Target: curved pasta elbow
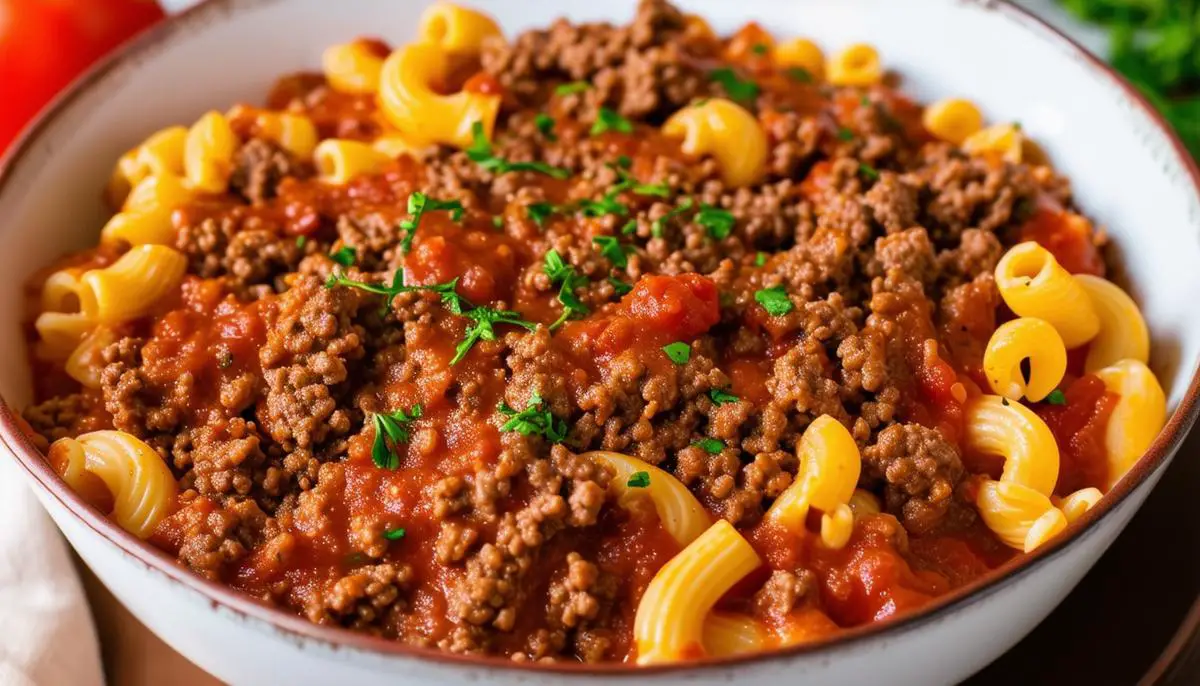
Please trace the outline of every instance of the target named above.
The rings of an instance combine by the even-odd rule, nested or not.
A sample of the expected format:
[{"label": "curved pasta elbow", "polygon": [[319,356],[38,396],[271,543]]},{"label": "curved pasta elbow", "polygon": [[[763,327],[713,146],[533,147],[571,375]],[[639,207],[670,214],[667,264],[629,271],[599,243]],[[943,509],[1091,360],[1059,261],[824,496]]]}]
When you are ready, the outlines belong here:
[{"label": "curved pasta elbow", "polygon": [[828,415],[822,415],[812,422],[802,436],[797,448],[800,465],[793,483],[778,497],[765,514],[765,519],[775,525],[795,533],[804,531],[809,510],[814,507],[823,513],[821,526],[822,540],[829,548],[839,548],[845,545],[852,531],[854,518],[849,505],[855,492],[861,470],[861,457],[854,439],[842,424]]},{"label": "curved pasta elbow", "polygon": [[979,109],[969,100],[958,98],[947,98],[930,105],[923,111],[922,122],[926,130],[939,139],[959,146],[983,128],[983,116]]},{"label": "curved pasta elbow", "polygon": [[104,349],[117,341],[117,335],[111,328],[102,326],[95,328],[83,338],[71,353],[65,362],[65,371],[85,388],[96,389],[101,388],[101,375],[105,365],[103,354]]},{"label": "curved pasta elbow", "polygon": [[395,51],[384,61],[379,90],[380,107],[388,121],[397,129],[412,140],[435,142],[462,148],[468,148],[472,142],[472,126],[479,121],[490,140],[500,105],[500,96],[466,91],[445,95],[436,92],[432,85],[446,79],[450,67],[446,50],[432,43],[414,43]]},{"label": "curved pasta elbow", "polygon": [[1065,514],[1054,506],[1048,496],[1020,483],[998,481],[986,481],[980,488],[976,503],[984,522],[1007,546],[1029,553],[1062,531],[1068,523]]},{"label": "curved pasta elbow", "polygon": [[1063,513],[1068,523],[1072,523],[1081,517],[1101,500],[1103,494],[1098,488],[1088,487],[1076,491],[1063,498],[1059,502],[1055,503]]},{"label": "curved pasta elbow", "polygon": [[141,538],[149,537],[157,525],[170,513],[176,497],[177,487],[174,477],[162,458],[143,441],[125,432],[110,430],[103,430],[84,434],[75,439],[67,438],[59,439],[51,445],[48,456],[52,464],[63,465],[59,473],[76,492],[85,489],[83,473],[98,477],[113,496],[113,509],[110,514],[120,527]]},{"label": "curved pasta elbow", "polygon": [[[604,464],[615,473],[609,488],[616,494],[618,503],[625,506],[631,498],[646,497],[651,500],[665,530],[682,546],[686,546],[702,534],[711,524],[711,518],[707,511],[686,486],[669,473],[634,457],[609,451],[593,451],[582,455]],[[640,473],[645,475],[644,486],[630,486],[631,481]]]},{"label": "curved pasta elbow", "polygon": [[[1065,346],[1057,330],[1046,321],[1032,317],[1022,317],[999,326],[989,340],[983,356],[983,369],[992,390],[999,395],[1015,401],[1025,397],[1034,402],[1040,401],[1056,388],[1063,378],[1067,367],[1067,355]],[[1021,365],[1028,360],[1029,371],[1027,380]]]},{"label": "curved pasta elbow", "polygon": [[664,565],[650,582],[639,603],[634,620],[634,636],[638,653],[637,662],[641,665],[676,662],[703,651],[703,629],[706,618],[717,601],[735,584],[762,563],[754,548],[724,519],[713,524],[700,536]]},{"label": "curved pasta elbow", "polygon": [[1145,364],[1149,360],[1150,342],[1149,331],[1138,306],[1124,290],[1106,279],[1090,275],[1076,275],[1075,279],[1087,294],[1099,320],[1099,332],[1090,344],[1085,364],[1085,372],[1090,373],[1117,363],[1122,360],[1131,359]]},{"label": "curved pasta elbow", "polygon": [[437,2],[426,9],[420,19],[418,29],[418,40],[439,46],[447,52],[465,54],[479,54],[487,37],[502,36],[501,29],[493,19],[483,13],[444,2]]},{"label": "curved pasta elbow", "polygon": [[320,179],[326,182],[336,184],[345,184],[361,176],[377,173],[392,159],[369,144],[353,140],[327,139],[316,146],[313,156],[314,163]]},{"label": "curved pasta elbow", "polygon": [[187,260],[181,253],[161,245],[142,245],[133,248],[108,267],[88,271],[81,276],[80,303],[82,313],[97,324],[115,324],[145,316],[161,301],[178,289],[187,267]]},{"label": "curved pasta elbow", "polygon": [[211,111],[203,116],[189,129],[185,145],[184,165],[187,179],[194,189],[210,193],[221,193],[226,190],[233,168],[233,159],[237,146],[237,138],[227,118],[219,112]]},{"label": "curved pasta elbow", "polygon": [[772,637],[766,626],[760,621],[748,615],[718,612],[711,612],[704,620],[702,639],[704,650],[709,656],[718,657],[758,653],[769,647]]},{"label": "curved pasta elbow", "polygon": [[777,65],[786,68],[800,68],[815,80],[819,81],[825,79],[825,58],[824,54],[818,45],[809,39],[797,38],[780,43],[772,50],[773,58]]},{"label": "curved pasta elbow", "polygon": [[1022,162],[1025,156],[1026,144],[1025,136],[1015,124],[997,124],[977,131],[968,136],[961,144],[963,151],[970,155],[977,156],[996,158],[1015,164]]},{"label": "curved pasta elbow", "polygon": [[1105,448],[1109,472],[1109,488],[1116,484],[1145,453],[1166,422],[1166,401],[1165,394],[1154,373],[1142,362],[1135,360],[1123,360],[1094,373],[1104,382],[1107,390],[1120,396],[1109,418],[1105,436]]},{"label": "curved pasta elbow", "polygon": [[330,46],[322,54],[322,67],[326,79],[333,89],[340,92],[354,94],[372,94],[378,92],[383,64],[386,54],[380,55],[372,43],[360,39],[349,43]]},{"label": "curved pasta elbow", "polygon": [[1067,349],[1076,348],[1093,339],[1100,330],[1100,321],[1089,296],[1077,279],[1065,270],[1049,251],[1034,242],[1030,241],[1013,246],[1001,259],[995,268],[995,280],[1001,295],[1008,307],[1019,316],[1040,318],[1050,323],[1059,333]]},{"label": "curved pasta elbow", "polygon": [[855,86],[864,87],[880,83],[883,78],[883,70],[879,52],[870,44],[854,44],[834,55],[827,67],[829,83],[840,86]]},{"label": "curved pasta elbow", "polygon": [[1005,461],[1001,481],[1020,484],[1048,497],[1052,493],[1058,478],[1059,468],[1059,450],[1052,432],[1040,417],[1024,405],[995,396],[980,396],[969,401],[964,409],[965,441],[967,450],[982,454],[1001,456]]},{"label": "curved pasta elbow", "polygon": [[685,154],[696,156],[711,155],[718,161],[724,181],[731,186],[738,187],[753,184],[765,174],[768,145],[766,135],[757,119],[747,110],[728,100],[714,98],[700,105],[687,107],[674,113],[663,126],[662,132],[667,136],[683,138],[682,149]]},{"label": "curved pasta elbow", "polygon": [[188,130],[181,126],[173,126],[161,130],[151,135],[141,144],[121,157],[110,179],[107,195],[113,206],[119,206],[123,204],[130,191],[149,176],[162,175],[182,176],[184,172],[184,152]]},{"label": "curved pasta elbow", "polygon": [[182,178],[174,175],[163,174],[151,176],[143,180],[128,194],[121,211],[109,220],[101,231],[101,240],[109,242],[122,241],[132,246],[147,244],[169,245],[174,243],[175,233],[172,217],[174,211],[191,201],[195,195],[187,186]]}]

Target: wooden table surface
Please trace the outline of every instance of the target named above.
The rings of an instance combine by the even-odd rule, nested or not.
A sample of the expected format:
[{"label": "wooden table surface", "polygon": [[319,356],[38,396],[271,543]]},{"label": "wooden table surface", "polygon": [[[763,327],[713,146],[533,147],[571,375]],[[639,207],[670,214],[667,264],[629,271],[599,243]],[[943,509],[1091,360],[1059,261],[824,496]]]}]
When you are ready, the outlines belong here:
[{"label": "wooden table surface", "polygon": [[[1190,436],[1166,475],[1119,539],[1064,603],[1023,642],[966,683],[970,686],[1055,683],[1135,684],[1163,650],[1200,589],[1200,517],[1194,507],[1200,482],[1200,431]],[[218,683],[158,640],[117,602],[88,572],[84,579],[94,611],[110,683],[114,686],[211,686]]]}]

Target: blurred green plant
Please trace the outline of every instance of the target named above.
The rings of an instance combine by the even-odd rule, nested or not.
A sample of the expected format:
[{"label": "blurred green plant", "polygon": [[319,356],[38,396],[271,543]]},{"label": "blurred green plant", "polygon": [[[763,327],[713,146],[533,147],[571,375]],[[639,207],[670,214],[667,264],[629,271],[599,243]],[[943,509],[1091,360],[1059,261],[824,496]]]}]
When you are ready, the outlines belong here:
[{"label": "blurred green plant", "polygon": [[1064,7],[1082,19],[1108,27],[1111,35],[1110,61],[1128,79],[1143,92],[1175,128],[1194,156],[1200,157],[1200,0],[1059,0]]}]

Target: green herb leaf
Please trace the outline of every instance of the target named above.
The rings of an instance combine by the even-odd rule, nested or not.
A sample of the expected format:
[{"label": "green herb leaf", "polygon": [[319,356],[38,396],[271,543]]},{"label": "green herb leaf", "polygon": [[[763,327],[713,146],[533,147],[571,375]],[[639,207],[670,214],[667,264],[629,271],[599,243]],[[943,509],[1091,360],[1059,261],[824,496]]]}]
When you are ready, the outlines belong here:
[{"label": "green herb leaf", "polygon": [[539,228],[543,228],[547,219],[559,209],[551,203],[543,202],[536,202],[526,206],[526,211],[527,215]]},{"label": "green herb leaf", "polygon": [[577,289],[587,284],[588,280],[576,272],[573,266],[566,263],[558,252],[554,250],[548,250],[544,256],[544,271],[553,284],[559,285],[558,301],[563,305],[563,311],[559,318],[550,326],[550,330],[555,330],[571,317],[588,315],[589,310],[578,298],[575,293]]},{"label": "green herb leaf", "polygon": [[384,531],[383,536],[386,540],[395,541],[403,539],[406,534],[406,529],[401,527],[402,528],[390,529]]},{"label": "green herb leaf", "polygon": [[504,218],[501,216],[493,216],[491,221],[494,228],[498,229],[502,229],[504,226]]},{"label": "green herb leaf", "polygon": [[736,222],[734,215],[729,211],[706,204],[702,204],[700,209],[695,218],[696,223],[707,229],[709,236],[715,240],[723,240],[729,236]]},{"label": "green herb leaf", "polygon": [[757,267],[762,267],[766,264],[767,256],[765,252],[758,251],[755,257],[754,264]]},{"label": "green herb leaf", "polygon": [[375,284],[352,280],[337,272],[331,273],[324,284],[326,288],[342,287],[350,287],[385,296],[383,311],[385,314],[390,311],[392,299],[400,293],[418,291],[428,291],[438,293],[447,310],[455,314],[460,314],[471,306],[456,290],[458,278],[445,283],[422,286],[405,286],[403,270],[398,270],[394,273],[391,285]]},{"label": "green herb leaf", "polygon": [[845,142],[853,141],[855,139],[855,135],[853,131],[848,128],[844,127],[839,127],[837,134],[838,139]]},{"label": "green herb leaf", "polygon": [[622,154],[618,156],[616,162],[617,166],[623,169],[627,169],[631,168],[632,164],[632,159],[627,155]]},{"label": "green herb leaf", "polygon": [[598,111],[597,117],[589,132],[589,136],[596,136],[608,132],[616,132],[628,134],[633,132],[633,126],[630,121],[615,111],[607,107],[600,107]]},{"label": "green herb leaf", "polygon": [[634,235],[637,230],[638,224],[636,219],[630,219],[621,229],[621,235]]},{"label": "green herb leaf", "polygon": [[376,466],[391,470],[398,468],[400,459],[396,446],[408,442],[410,424],[422,416],[422,405],[416,404],[407,411],[400,409],[390,413],[379,413],[371,415],[375,436],[372,449],[372,460]]},{"label": "green herb leaf", "polygon": [[720,440],[711,438],[704,438],[692,444],[701,448],[711,455],[716,455],[722,452],[726,445]]},{"label": "green herb leaf", "polygon": [[607,281],[613,286],[614,290],[618,296],[623,296],[632,291],[633,286],[611,276],[607,277]]},{"label": "green herb leaf", "polygon": [[501,324],[515,325],[526,329],[531,332],[536,330],[536,324],[523,319],[519,312],[495,309],[481,306],[462,313],[471,321],[462,341],[457,344],[455,354],[450,363],[454,365],[461,361],[478,341],[494,341],[497,337],[495,326]]},{"label": "green herb leaf", "polygon": [[546,113],[539,113],[535,118],[535,124],[541,134],[548,140],[552,142],[557,142],[557,137],[554,132],[555,120]]},{"label": "green herb leaf", "polygon": [[509,419],[500,427],[503,432],[516,432],[526,436],[536,435],[544,437],[553,443],[560,443],[566,438],[567,428],[565,420],[555,417],[548,408],[544,407],[544,402],[540,395],[536,392],[531,395],[527,408],[518,412],[503,401],[498,405],[497,410]]},{"label": "green herb leaf", "polygon": [[354,248],[350,246],[344,246],[328,256],[336,263],[346,267],[354,265],[356,260],[356,252]]},{"label": "green herb leaf", "polygon": [[624,216],[628,215],[629,211],[628,207],[624,204],[618,201],[616,197],[619,191],[608,192],[601,200],[582,199],[577,202],[577,206],[584,216],[589,217],[601,217],[607,215]]},{"label": "green herb leaf", "polygon": [[740,398],[739,397],[723,389],[710,389],[708,394],[713,403],[719,406],[726,404],[739,402]]},{"label": "green herb leaf", "polygon": [[691,350],[690,345],[681,341],[666,344],[662,349],[671,361],[679,365],[689,362]]},{"label": "green herb leaf", "polygon": [[406,232],[400,243],[402,254],[408,254],[411,250],[413,241],[422,216],[428,211],[434,211],[445,210],[450,212],[451,220],[457,222],[461,220],[464,210],[460,200],[440,200],[432,198],[421,192],[414,192],[408,196],[407,207],[410,218],[400,222],[398,226]]},{"label": "green herb leaf", "polygon": [[307,236],[303,235],[296,236],[295,244],[297,248],[304,248],[307,242]]},{"label": "green herb leaf", "polygon": [[732,100],[751,103],[756,100],[760,92],[759,86],[753,81],[741,79],[733,69],[728,67],[724,67],[710,71],[709,76],[710,80],[719,83]]},{"label": "green herb leaf", "polygon": [[801,67],[792,67],[785,70],[785,75],[796,82],[808,84],[813,83],[814,79],[811,73],[807,70]]},{"label": "green herb leaf", "polygon": [[878,170],[872,166],[866,163],[860,163],[859,168],[859,173],[870,181],[878,181],[880,178],[880,174]]},{"label": "green herb leaf", "polygon": [[653,221],[651,227],[651,234],[655,237],[661,237],[665,230],[666,223],[674,217],[691,209],[695,203],[693,199],[689,197],[686,198],[677,206],[658,219]]},{"label": "green herb leaf", "polygon": [[611,262],[617,268],[622,269],[626,268],[628,263],[627,255],[633,252],[634,248],[630,246],[621,245],[618,239],[612,236],[597,236],[593,238],[593,243],[599,247],[601,254]]},{"label": "green herb leaf", "polygon": [[646,471],[637,471],[631,475],[627,481],[627,487],[634,488],[647,488],[650,484],[650,474]]},{"label": "green herb leaf", "polygon": [[542,162],[510,162],[494,155],[491,143],[487,139],[482,123],[477,121],[472,124],[472,143],[465,151],[467,157],[483,168],[497,174],[519,171],[528,171],[540,173],[559,179],[566,179],[571,175],[569,170],[552,166]]},{"label": "green herb leaf", "polygon": [[751,48],[751,52],[756,55],[767,55],[770,49],[769,46],[763,43],[755,43]]},{"label": "green herb leaf", "polygon": [[590,89],[591,83],[584,81],[577,81],[558,85],[554,91],[555,95],[562,96],[581,93]]},{"label": "green herb leaf", "polygon": [[1043,400],[1047,403],[1053,405],[1063,406],[1067,404],[1067,400],[1064,392],[1058,389],[1055,389],[1048,394]]},{"label": "green herb leaf", "polygon": [[782,316],[787,314],[793,310],[794,305],[787,293],[782,285],[779,285],[768,288],[759,290],[755,292],[755,299],[771,316]]}]

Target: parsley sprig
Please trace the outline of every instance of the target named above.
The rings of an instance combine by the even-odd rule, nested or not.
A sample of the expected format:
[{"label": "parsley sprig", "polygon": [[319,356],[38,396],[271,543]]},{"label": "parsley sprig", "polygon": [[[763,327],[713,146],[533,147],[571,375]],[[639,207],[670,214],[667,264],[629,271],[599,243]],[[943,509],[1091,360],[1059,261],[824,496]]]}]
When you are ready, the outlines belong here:
[{"label": "parsley sprig", "polygon": [[788,314],[794,309],[794,305],[783,286],[779,285],[756,291],[754,296],[756,301],[772,316],[782,316]]},{"label": "parsley sprig", "polygon": [[446,309],[455,314],[461,314],[471,306],[456,290],[458,278],[444,283],[428,285],[405,285],[403,270],[397,269],[390,284],[376,284],[350,279],[337,270],[330,273],[324,285],[327,289],[341,286],[354,288],[385,296],[383,311],[384,315],[391,310],[393,298],[402,293],[420,291],[427,291],[439,294]]},{"label": "parsley sprig", "polygon": [[709,74],[710,80],[719,83],[732,100],[746,103],[753,103],[757,98],[760,92],[760,87],[754,81],[742,79],[732,68],[725,67],[712,70]]},{"label": "parsley sprig", "polygon": [[563,305],[563,311],[559,318],[550,326],[550,330],[554,330],[571,318],[577,316],[586,316],[590,310],[575,296],[575,291],[588,283],[588,278],[578,274],[573,266],[566,263],[558,252],[554,250],[550,250],[545,253],[544,260],[544,272],[550,279],[552,283],[559,286],[558,301]]},{"label": "parsley sprig", "polygon": [[634,251],[634,247],[627,245],[622,245],[617,237],[611,236],[597,236],[593,238],[593,243],[597,245],[601,254],[611,262],[617,269],[623,269],[627,267],[628,261],[627,256]]},{"label": "parsley sprig", "polygon": [[712,239],[716,240],[723,240],[729,236],[736,222],[734,215],[729,211],[703,203],[695,219],[696,223],[705,228]]},{"label": "parsley sprig", "polygon": [[554,416],[545,404],[540,394],[535,392],[530,397],[529,402],[524,410],[518,411],[502,401],[496,409],[509,419],[501,426],[501,430],[507,432],[516,432],[526,436],[537,435],[542,436],[553,443],[560,443],[565,440],[567,433],[567,426],[565,420]]},{"label": "parsley sprig", "polygon": [[524,328],[531,332],[536,330],[536,325],[524,319],[520,313],[508,310],[500,310],[482,306],[478,306],[463,313],[471,322],[462,341],[457,344],[455,354],[449,364],[454,365],[461,361],[478,341],[494,341],[497,337],[495,326],[501,324],[505,324],[517,326]]},{"label": "parsley sprig", "polygon": [[628,134],[633,132],[633,126],[631,122],[617,112],[607,107],[601,106],[598,111],[597,117],[589,132],[589,136],[595,136],[609,132],[615,132]]},{"label": "parsley sprig", "polygon": [[661,237],[664,233],[666,224],[674,217],[690,210],[696,202],[689,196],[661,217],[653,221],[651,225],[651,234],[655,237]]},{"label": "parsley sprig", "polygon": [[410,218],[400,222],[398,226],[406,232],[400,243],[401,251],[406,255],[411,251],[413,240],[422,217],[427,211],[449,210],[452,221],[459,222],[465,212],[460,200],[439,200],[431,197],[421,192],[414,192],[408,196],[407,207]]},{"label": "parsley sprig", "polygon": [[627,487],[634,488],[647,488],[650,484],[650,474],[646,471],[637,471],[630,475],[627,481]]},{"label": "parsley sprig", "polygon": [[408,442],[410,437],[409,430],[411,423],[422,416],[422,406],[416,403],[407,411],[400,409],[390,413],[376,413],[372,415],[372,422],[375,432],[372,454],[373,463],[378,467],[391,470],[398,468],[400,459],[397,446]]},{"label": "parsley sprig", "polygon": [[520,171],[527,171],[541,173],[556,179],[567,179],[570,175],[570,170],[553,166],[543,162],[511,162],[495,155],[492,146],[485,133],[481,122],[475,122],[472,126],[472,144],[465,151],[469,159],[477,163],[480,167],[497,174]]}]

